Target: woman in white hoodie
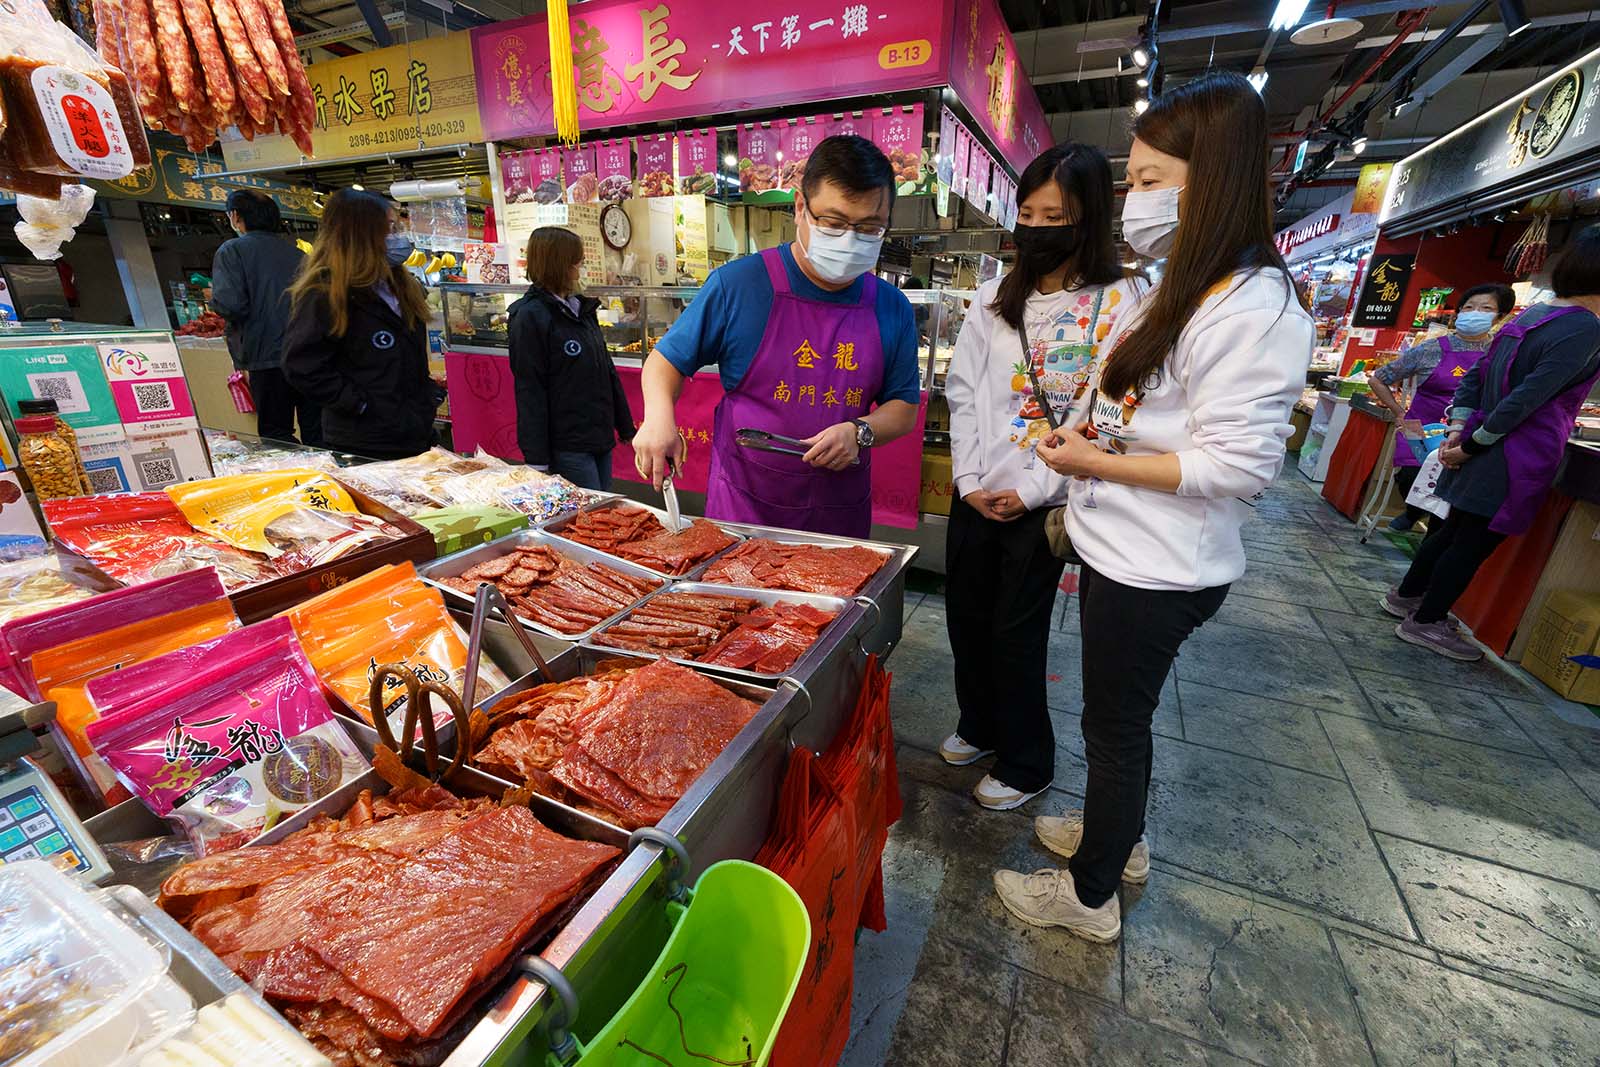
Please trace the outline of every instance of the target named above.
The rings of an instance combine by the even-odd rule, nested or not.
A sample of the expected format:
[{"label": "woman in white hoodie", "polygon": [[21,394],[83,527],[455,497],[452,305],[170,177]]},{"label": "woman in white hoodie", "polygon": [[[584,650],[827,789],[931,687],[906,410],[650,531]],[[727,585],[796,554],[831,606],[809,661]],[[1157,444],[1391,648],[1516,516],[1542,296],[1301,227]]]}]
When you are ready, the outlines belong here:
[{"label": "woman in white hoodie", "polygon": [[1243,76],[1211,72],[1157,99],[1137,121],[1126,173],[1131,187],[1123,210],[1124,236],[1138,253],[1167,259],[1161,282],[1109,340],[1085,425],[1052,435],[1037,451],[1052,469],[1073,479],[1064,525],[1083,564],[1079,590],[1083,653],[1083,729],[1088,767],[1083,812],[1035,821],[1042,843],[1070,859],[1067,869],[1030,875],[997,871],[995,885],[1004,905],[1029,924],[1064,927],[1091,940],[1112,941],[1121,931],[1118,880],[1143,881],[1150,869],[1143,824],[1151,772],[1151,723],[1164,683],[1183,640],[1215,614],[1246,562],[1239,532],[1255,497],[1281,469],[1292,404],[1303,389],[1316,333],[1273,242],[1269,197],[1267,115],[1260,97]]},{"label": "woman in white hoodie", "polygon": [[1146,283],[1126,276],[1116,256],[1112,232],[1113,182],[1106,156],[1092,146],[1063,143],[1039,155],[1018,178],[1017,262],[1006,278],[981,285],[959,333],[944,389],[950,412],[953,476],[957,492],[947,533],[947,620],[960,716],[956,731],[941,744],[942,758],[961,767],[995,753],[995,765],[973,790],[978,803],[995,810],[1015,808],[1048,787],[1054,774],[1055,742],[1046,700],[1046,658],[1051,612],[1064,562],[1051,554],[1043,528],[1048,508],[1066,500],[1067,481],[1049,470],[1033,449],[1050,431],[1079,417],[1091,394],[1089,385],[1099,343],[1134,304]]}]

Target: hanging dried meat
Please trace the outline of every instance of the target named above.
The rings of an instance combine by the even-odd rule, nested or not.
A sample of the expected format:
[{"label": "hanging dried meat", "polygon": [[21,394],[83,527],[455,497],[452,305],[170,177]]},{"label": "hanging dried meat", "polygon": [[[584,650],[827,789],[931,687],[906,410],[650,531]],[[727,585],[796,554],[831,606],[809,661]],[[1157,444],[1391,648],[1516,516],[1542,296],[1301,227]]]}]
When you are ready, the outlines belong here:
[{"label": "hanging dried meat", "polygon": [[547,547],[522,545],[505,555],[474,566],[457,577],[444,579],[442,583],[468,596],[474,596],[481,581],[496,585],[519,614],[561,635],[581,634],[629,607],[660,586],[660,582],[637,577],[598,563],[584,564],[564,556]]},{"label": "hanging dried meat", "polygon": [[146,125],[183,136],[192,151],[202,151],[222,129],[236,126],[247,139],[274,131],[290,136],[305,155],[312,155],[312,91],[281,0],[95,0],[99,52],[128,74]]},{"label": "hanging dried meat", "polygon": [[782,603],[766,606],[752,599],[730,595],[667,593],[654,597],[593,637],[593,643],[768,674],[780,674],[789,669],[815,642],[822,629],[835,618],[835,614],[806,604]]},{"label": "hanging dried meat", "polygon": [[[527,808],[458,798],[437,786],[405,788],[377,798],[365,791],[343,820],[322,819],[275,845],[245,848],[181,867],[163,886],[161,903],[234,970],[251,982],[335,1063],[380,1067],[439,1062],[478,1014],[478,1003],[507,972],[513,955],[552,926],[620,854],[610,846],[564,838],[543,826]],[[447,938],[417,936],[433,925],[449,931]]]},{"label": "hanging dried meat", "polygon": [[759,709],[756,705],[691,669],[660,659],[646,666],[537,687],[490,711],[492,735],[476,760],[482,768],[511,779],[520,778],[539,791],[594,812],[622,828],[633,829],[659,821]]},{"label": "hanging dried meat", "polygon": [[780,589],[845,597],[855,596],[889,559],[883,552],[858,546],[832,548],[814,544],[790,544],[763,538],[752,538],[723,555],[702,576],[702,581],[756,588]]}]

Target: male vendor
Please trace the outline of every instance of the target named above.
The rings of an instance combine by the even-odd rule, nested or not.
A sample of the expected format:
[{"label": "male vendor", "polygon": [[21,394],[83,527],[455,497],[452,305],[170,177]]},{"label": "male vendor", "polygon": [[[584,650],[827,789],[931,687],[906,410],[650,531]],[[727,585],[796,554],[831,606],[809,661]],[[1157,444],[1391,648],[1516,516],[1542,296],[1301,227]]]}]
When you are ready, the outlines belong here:
[{"label": "male vendor", "polygon": [[[895,179],[891,164],[874,143],[853,135],[823,139],[810,156],[795,201],[797,241],[736,260],[713,272],[697,296],[651,353],[642,370],[645,417],[633,442],[639,473],[659,488],[669,463],[682,453],[673,410],[684,380],[702,366],[717,364],[725,393],[716,410],[706,513],[711,518],[865,538],[871,527],[870,450],[913,430],[919,403],[918,344],[912,307],[903,293],[872,275],[890,219]],[[741,429],[757,429],[805,441],[804,456],[739,447],[734,436]]]}]

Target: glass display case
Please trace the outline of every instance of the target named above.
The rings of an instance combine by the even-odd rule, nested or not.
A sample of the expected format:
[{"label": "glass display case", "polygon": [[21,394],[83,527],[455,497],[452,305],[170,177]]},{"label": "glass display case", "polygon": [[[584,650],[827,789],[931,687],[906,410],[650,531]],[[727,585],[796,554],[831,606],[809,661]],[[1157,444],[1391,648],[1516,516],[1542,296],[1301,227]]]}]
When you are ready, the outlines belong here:
[{"label": "glass display case", "polygon": [[[585,288],[584,293],[600,301],[598,315],[613,358],[642,360],[699,291],[693,287],[602,286]],[[503,350],[508,347],[508,307],[527,292],[527,285],[470,284],[440,284],[439,288],[445,307],[445,342],[448,349],[460,351]]]}]

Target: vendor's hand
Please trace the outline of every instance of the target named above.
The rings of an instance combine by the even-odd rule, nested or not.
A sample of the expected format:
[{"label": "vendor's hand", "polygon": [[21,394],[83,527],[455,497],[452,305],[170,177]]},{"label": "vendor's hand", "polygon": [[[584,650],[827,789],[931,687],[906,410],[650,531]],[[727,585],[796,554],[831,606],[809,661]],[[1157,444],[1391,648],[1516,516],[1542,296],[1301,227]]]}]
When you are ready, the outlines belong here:
[{"label": "vendor's hand", "polygon": [[993,517],[999,521],[1012,521],[1021,517],[1026,513],[1026,508],[1017,492],[1013,490],[1005,490],[991,493],[988,502]]},{"label": "vendor's hand", "polygon": [[801,442],[811,447],[802,458],[809,465],[840,472],[849,467],[859,454],[859,447],[856,440],[857,428],[854,423],[846,422],[831,426]]},{"label": "vendor's hand", "polygon": [[1414,439],[1421,439],[1424,435],[1423,423],[1417,419],[1406,419],[1402,418],[1400,422],[1400,430],[1406,437]]},{"label": "vendor's hand", "polygon": [[652,420],[647,418],[633,438],[632,445],[634,450],[636,469],[642,478],[650,482],[655,489],[660,490],[664,480],[669,474],[669,459],[674,466],[681,464],[683,444],[676,427],[671,420]]},{"label": "vendor's hand", "polygon": [[1050,433],[1036,445],[1036,453],[1053,471],[1064,476],[1089,477],[1092,467],[1101,457],[1100,449],[1093,444],[1080,432],[1056,430]]},{"label": "vendor's hand", "polygon": [[992,509],[991,502],[996,494],[980,489],[966,494],[962,497],[963,502],[972,508],[984,517],[993,521],[1006,521]]},{"label": "vendor's hand", "polygon": [[1442,464],[1450,469],[1458,469],[1472,457],[1459,445],[1458,439],[1453,437],[1452,442],[1442,446],[1439,451],[1439,457]]}]

